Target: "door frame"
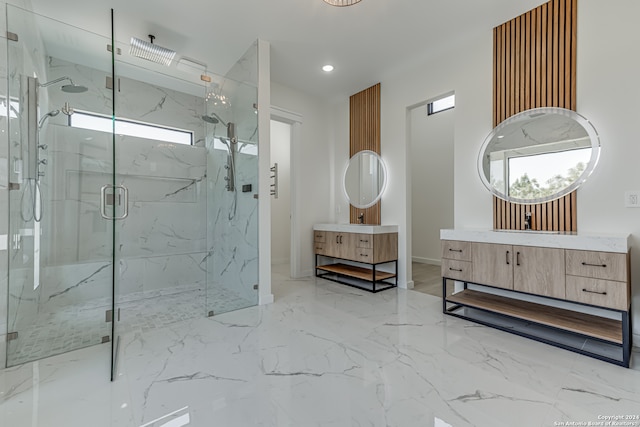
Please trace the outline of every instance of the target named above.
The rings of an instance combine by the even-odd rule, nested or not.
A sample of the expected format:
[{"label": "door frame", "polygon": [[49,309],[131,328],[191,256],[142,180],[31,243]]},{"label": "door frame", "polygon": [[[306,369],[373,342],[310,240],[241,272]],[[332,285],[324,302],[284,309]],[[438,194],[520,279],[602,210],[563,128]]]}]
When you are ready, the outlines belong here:
[{"label": "door frame", "polygon": [[300,235],[299,224],[300,200],[299,193],[298,176],[301,134],[303,116],[297,113],[272,105],[270,109],[270,119],[291,125],[290,158],[290,211],[291,215],[290,228],[290,275],[293,279],[302,277],[300,251]]}]

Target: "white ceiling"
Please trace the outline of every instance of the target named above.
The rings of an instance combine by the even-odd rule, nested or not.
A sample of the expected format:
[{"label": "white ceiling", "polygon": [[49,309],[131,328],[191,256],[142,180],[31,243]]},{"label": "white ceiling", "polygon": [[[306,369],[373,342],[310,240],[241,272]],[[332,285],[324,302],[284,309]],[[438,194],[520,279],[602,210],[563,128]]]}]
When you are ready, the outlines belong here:
[{"label": "white ceiling", "polygon": [[[145,40],[148,34],[154,34],[158,45],[175,50],[180,54],[207,63],[209,71],[223,76],[257,38],[271,42],[271,76],[273,81],[330,100],[342,99],[382,80],[396,70],[416,61],[433,56],[453,45],[489,32],[493,27],[545,2],[540,0],[365,0],[351,7],[333,7],[320,0],[96,0],[31,0],[35,12],[106,36],[110,35],[110,8],[115,10],[115,34],[118,41],[128,41],[132,35]],[[332,63],[336,69],[331,73],[322,72],[321,65]]]}]

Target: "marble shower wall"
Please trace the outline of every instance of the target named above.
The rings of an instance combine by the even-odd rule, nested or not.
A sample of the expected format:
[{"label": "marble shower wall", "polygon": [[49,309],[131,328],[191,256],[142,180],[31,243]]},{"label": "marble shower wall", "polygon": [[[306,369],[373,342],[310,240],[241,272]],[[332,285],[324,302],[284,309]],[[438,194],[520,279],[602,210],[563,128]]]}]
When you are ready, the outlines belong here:
[{"label": "marble shower wall", "polygon": [[[226,121],[235,123],[238,142],[235,160],[237,193],[225,190],[225,181],[228,152],[219,141],[213,140],[212,135],[226,137],[226,129],[216,126],[207,128],[208,168],[207,184],[209,189],[208,210],[208,245],[210,256],[207,263],[209,272],[207,310],[219,313],[258,304],[258,290],[253,287],[258,284],[258,200],[253,196],[258,194],[258,145],[257,86],[257,43],[254,43],[227,74],[221,85],[212,84],[208,89],[206,107],[208,113],[215,112]],[[216,95],[221,89],[228,98],[232,107],[222,108],[216,101]],[[243,185],[251,185],[251,190],[243,191]]]},{"label": "marble shower wall", "polygon": [[[227,191],[225,178],[227,174],[225,167],[228,155],[226,150],[212,149],[213,143],[206,142],[209,147],[207,158],[210,173],[207,178],[207,184],[209,188],[208,215],[209,257],[207,261],[207,269],[212,272],[208,280],[208,309],[217,313],[229,311],[257,304],[258,291],[253,288],[258,283],[258,201],[253,197],[257,192],[258,155],[237,153],[235,159],[237,192]],[[242,191],[242,185],[251,185],[252,190],[247,192]]]},{"label": "marble shower wall", "polygon": [[[206,278],[202,263],[206,256],[206,188],[204,181],[206,174],[206,154],[203,146],[204,124],[200,117],[204,112],[204,98],[120,77],[116,99],[116,113],[118,117],[192,131],[197,146],[189,146],[136,137],[117,135],[115,150],[116,183],[129,189],[129,214],[126,219],[116,222],[116,251],[119,279],[118,295],[126,298],[135,294],[147,297],[149,292],[170,292],[204,286]],[[93,264],[89,271],[99,275],[111,255],[111,239],[109,223],[100,217],[100,186],[112,182],[111,134],[74,128],[64,125],[67,118],[61,114],[48,122],[45,134],[49,140],[47,173],[43,179],[43,187],[49,207],[49,227],[43,231],[43,262],[50,270],[48,275],[52,280],[44,294],[57,299],[59,303],[48,302],[50,308],[100,296],[100,289],[79,293],[81,286],[67,292],[68,287],[77,285],[76,280],[64,281],[70,272],[68,266],[75,264]],[[105,85],[107,73],[53,58],[48,59],[48,79],[69,75],[75,83],[87,86],[90,91],[82,94],[67,94],[58,90],[49,90],[50,110],[58,109],[67,101],[76,110],[110,114],[111,92]],[[87,277],[85,273],[75,278],[81,280]]]},{"label": "marble shower wall", "polygon": [[[212,133],[226,135],[226,127],[206,125],[200,117],[206,113],[204,85],[182,81],[177,91],[129,78],[121,77],[117,80],[116,109],[118,117],[192,131],[194,146],[189,146],[120,135],[115,140],[116,183],[129,187],[129,217],[115,223],[118,294],[120,303],[188,290],[207,288],[207,300],[220,312],[257,304],[257,218],[257,150],[256,87],[220,77],[215,89],[231,99],[233,107],[217,112],[226,120],[236,123],[241,145],[251,142],[255,154],[238,153],[236,159],[238,193],[224,191],[223,172],[227,154],[205,148],[205,133],[213,144]],[[26,163],[28,157],[25,118],[19,115],[11,121],[12,143],[2,134],[0,141],[0,212],[10,212],[11,220],[0,219],[0,234],[19,236],[17,247],[11,250],[10,267],[0,248],[0,271],[11,269],[10,290],[6,273],[0,277],[0,366],[4,365],[5,332],[38,327],[36,319],[53,319],[67,308],[100,312],[111,305],[112,262],[111,223],[100,216],[100,187],[113,182],[112,134],[69,127],[67,115],[60,113],[47,119],[39,132],[39,143],[48,145],[40,156],[47,161],[41,181],[43,220],[37,224],[27,215],[32,201],[25,173],[15,172],[11,156]],[[20,43],[3,43],[1,49],[10,48],[6,55],[1,52],[3,71],[11,82],[11,96],[25,104],[19,76],[36,75],[41,83],[67,76],[89,89],[86,93],[71,94],[62,92],[59,84],[39,89],[39,116],[61,109],[67,102],[73,109],[111,116],[113,99],[107,84],[110,67],[86,67],[47,55],[32,15],[16,9],[8,21],[20,35]],[[20,191],[8,191],[8,182],[21,183]],[[33,287],[38,264],[41,279],[38,288]],[[0,116],[0,127],[9,130],[6,117]],[[242,184],[252,184],[252,191],[242,192]],[[39,262],[34,250],[40,246]],[[7,71],[6,57],[12,66]]]},{"label": "marble shower wall", "polygon": [[[0,367],[5,365],[6,334],[15,318],[15,304],[9,307],[8,295],[12,294],[18,299],[27,287],[29,274],[33,275],[33,238],[28,235],[33,235],[33,227],[21,220],[19,208],[22,191],[17,189],[9,191],[9,183],[19,184],[24,190],[23,176],[22,172],[15,172],[21,166],[22,151],[15,141],[19,141],[21,134],[19,113],[21,96],[19,83],[21,75],[40,75],[44,73],[45,65],[43,43],[35,27],[33,15],[13,6],[0,3],[0,34],[2,39],[0,50],[0,82],[10,82],[10,92],[7,93],[7,84],[0,85],[0,97],[2,101],[0,117],[0,189],[0,235],[6,237],[0,239]],[[5,37],[9,30],[19,35],[19,42],[8,41]],[[27,307],[26,314],[33,315],[32,304],[25,298],[24,302]],[[12,271],[12,279],[13,289],[9,289],[9,272],[16,265],[16,271]],[[7,250],[13,246],[17,249],[12,250],[9,258]],[[17,271],[23,266],[24,271]]]},{"label": "marble shower wall", "polygon": [[[198,288],[204,289],[206,278],[206,164],[204,142],[204,125],[200,117],[204,112],[203,98],[166,89],[122,77],[117,102],[119,117],[193,131],[198,147],[120,135],[116,137],[115,156],[116,182],[129,188],[129,217],[116,223],[117,294],[122,302]],[[40,156],[48,161],[41,182],[44,212],[41,223],[40,287],[33,290],[33,261],[12,269],[10,300],[9,330],[15,331],[29,326],[38,315],[54,312],[65,306],[110,307],[112,275],[112,222],[102,218],[100,212],[100,187],[111,182],[114,163],[111,134],[67,126],[68,117],[61,113],[45,121],[40,133],[40,143],[49,146]],[[55,86],[40,90],[40,114],[59,109],[67,102],[75,109],[111,116],[111,91],[104,85],[108,73],[48,57],[47,80],[69,75],[76,84],[88,86],[88,93],[65,94]],[[24,236],[21,250],[11,253],[16,260],[29,258],[33,251],[33,236]],[[33,231],[33,220],[19,226]]]}]

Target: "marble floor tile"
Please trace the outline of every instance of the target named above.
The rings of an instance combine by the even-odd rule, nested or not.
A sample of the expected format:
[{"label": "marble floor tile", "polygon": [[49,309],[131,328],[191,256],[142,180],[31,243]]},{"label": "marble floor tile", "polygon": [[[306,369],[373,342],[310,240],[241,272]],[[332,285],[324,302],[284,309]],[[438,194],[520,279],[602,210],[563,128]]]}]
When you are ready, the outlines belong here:
[{"label": "marble floor tile", "polygon": [[122,335],[115,382],[109,382],[110,345],[99,345],[0,371],[0,426],[64,427],[87,426],[97,427],[266,426],[420,426],[445,427],[554,426],[569,422],[597,422],[600,415],[640,415],[640,357],[636,352],[630,370],[443,314],[440,298],[409,290],[393,289],[374,294],[315,278],[292,280],[284,268],[275,268],[272,283],[275,302],[206,318],[195,318],[148,330],[136,329]]},{"label": "marble floor tile", "polygon": [[[56,307],[54,311],[43,311],[33,318],[29,325],[20,330],[19,339],[8,342],[8,365],[12,366],[66,352],[70,349],[77,349],[100,344],[102,337],[111,335],[111,324],[105,322],[105,311],[111,308],[111,300],[103,299],[97,304],[95,300],[79,302],[74,305]],[[120,332],[124,333],[162,328],[172,323],[196,317],[202,317],[205,313],[205,290],[190,286],[165,291],[130,294],[120,298],[117,308],[121,309],[122,316],[118,326]],[[227,301],[234,301],[231,295]]]},{"label": "marble floor tile", "polygon": [[440,297],[442,296],[442,286],[441,267],[438,265],[427,264],[414,262],[412,264],[412,278],[414,282],[414,286],[413,290],[424,293]]}]

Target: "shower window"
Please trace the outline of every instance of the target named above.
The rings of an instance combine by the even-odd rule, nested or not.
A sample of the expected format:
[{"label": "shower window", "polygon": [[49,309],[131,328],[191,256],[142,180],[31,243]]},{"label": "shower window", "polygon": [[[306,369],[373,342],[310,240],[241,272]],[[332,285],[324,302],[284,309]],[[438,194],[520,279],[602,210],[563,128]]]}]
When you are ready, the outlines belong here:
[{"label": "shower window", "polygon": [[20,107],[19,102],[16,98],[11,98],[10,101],[9,108],[7,105],[7,98],[0,96],[0,116],[7,117],[7,112],[10,118],[14,118],[14,119],[18,117],[16,113]]},{"label": "shower window", "polygon": [[[118,118],[117,117],[115,127],[115,133],[117,134],[143,138],[188,145],[193,145],[193,132],[186,130],[179,129],[147,123]],[[112,132],[112,118],[108,116],[75,110],[74,114],[69,116],[69,126],[105,132]]]}]

